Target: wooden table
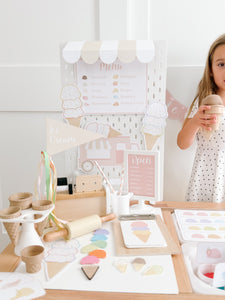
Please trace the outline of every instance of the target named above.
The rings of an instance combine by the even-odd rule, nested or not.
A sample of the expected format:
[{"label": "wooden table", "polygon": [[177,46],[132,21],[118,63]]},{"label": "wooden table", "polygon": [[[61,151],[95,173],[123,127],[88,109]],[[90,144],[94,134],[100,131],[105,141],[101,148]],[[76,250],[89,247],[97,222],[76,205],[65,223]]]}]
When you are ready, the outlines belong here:
[{"label": "wooden table", "polygon": [[[94,300],[109,299],[128,300],[132,299],[142,300],[146,299],[159,300],[193,300],[197,299],[201,300],[218,299],[225,299],[224,296],[216,295],[198,295],[193,293],[188,274],[186,269],[182,252],[180,254],[172,256],[179,290],[179,295],[151,294],[120,293],[78,291],[62,290],[46,290],[46,295],[36,299],[42,300],[65,299],[69,300],[76,299],[90,299]],[[174,225],[171,213],[172,213],[174,209],[192,209],[221,210],[225,210],[225,203],[218,204],[214,203],[201,203],[179,202],[166,202],[159,202],[154,206],[162,208],[163,218],[174,240],[180,248],[180,245],[176,230]],[[14,255],[13,246],[10,244],[2,253],[0,256],[0,271],[13,271],[20,261],[20,258]]]}]

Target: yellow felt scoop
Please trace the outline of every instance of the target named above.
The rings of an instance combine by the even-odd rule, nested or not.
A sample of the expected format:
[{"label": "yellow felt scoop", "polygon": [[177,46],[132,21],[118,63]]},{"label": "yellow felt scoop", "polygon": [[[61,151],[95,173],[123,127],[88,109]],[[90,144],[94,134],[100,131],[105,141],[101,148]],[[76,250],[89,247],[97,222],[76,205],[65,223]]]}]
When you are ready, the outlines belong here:
[{"label": "yellow felt scoop", "polygon": [[106,215],[107,216],[99,217],[98,215],[94,215],[90,216],[77,220],[65,224],[65,228],[53,232],[49,232],[44,235],[43,240],[46,242],[50,242],[58,239],[62,237],[63,237],[69,240],[83,235],[93,231],[101,227],[102,223],[105,222],[115,219],[116,215],[113,213]]}]

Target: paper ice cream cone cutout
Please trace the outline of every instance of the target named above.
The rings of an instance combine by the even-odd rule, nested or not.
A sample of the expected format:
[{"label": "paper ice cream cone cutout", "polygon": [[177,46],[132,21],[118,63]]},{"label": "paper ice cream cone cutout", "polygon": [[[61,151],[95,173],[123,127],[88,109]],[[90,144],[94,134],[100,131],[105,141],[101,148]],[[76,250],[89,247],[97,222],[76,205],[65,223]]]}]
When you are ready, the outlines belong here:
[{"label": "paper ice cream cone cutout", "polygon": [[20,207],[23,211],[23,209],[27,209],[31,207],[32,206],[33,194],[28,192],[21,192],[19,193],[15,193],[9,196],[8,201],[9,199],[10,205],[11,206],[15,206]]},{"label": "paper ice cream cone cutout", "polygon": [[141,258],[136,258],[132,261],[132,265],[135,271],[137,272],[142,269],[142,268],[146,263],[145,259]]},{"label": "paper ice cream cone cutout", "polygon": [[142,241],[142,242],[147,243],[148,240],[151,234],[151,233],[148,227],[148,224],[143,221],[134,221],[136,222],[132,222],[131,227],[132,227],[132,231],[135,236]]},{"label": "paper ice cream cone cutout", "polygon": [[223,101],[219,95],[218,95],[213,94],[208,96],[202,100],[202,105],[207,105],[211,106],[210,109],[210,110],[205,111],[205,114],[211,114],[216,115],[216,123],[210,125],[210,126],[212,130],[210,131],[204,130],[204,135],[209,139],[214,131],[219,129],[221,117],[223,113],[224,109]]},{"label": "paper ice cream cone cutout", "polygon": [[168,117],[167,108],[165,104],[158,101],[153,102],[148,105],[143,121],[142,131],[144,135],[146,147],[147,150],[152,150],[156,142],[160,136],[164,133],[164,129],[166,125],[166,118]]},{"label": "paper ice cream cone cutout", "polygon": [[121,273],[125,273],[127,269],[128,263],[126,260],[122,260],[121,259],[114,261],[113,264],[116,269]]},{"label": "paper ice cream cone cutout", "polygon": [[145,243],[147,242],[150,236],[151,232],[149,231],[140,231],[136,230],[138,231],[133,231],[133,234],[138,238]]},{"label": "paper ice cream cone cutout", "polygon": [[41,270],[41,263],[44,256],[44,247],[43,247],[39,245],[31,245],[33,246],[24,247],[26,248],[22,249],[21,254],[22,261],[26,263],[26,272],[29,273],[35,273]]},{"label": "paper ice cream cone cutout", "polygon": [[121,135],[122,134],[118,131],[114,129],[113,130],[110,126],[109,135],[108,133],[108,138],[116,137]]},{"label": "paper ice cream cone cutout", "polygon": [[148,150],[152,150],[152,149],[160,136],[158,135],[154,135],[146,133],[144,135],[145,139],[146,149]]},{"label": "paper ice cream cone cutout", "polygon": [[[19,234],[20,225],[19,222],[14,223],[4,222],[4,226],[10,238],[11,242],[15,245],[16,245],[18,240]],[[21,214],[21,210],[20,208],[15,206],[16,207],[10,207],[5,209],[0,212],[0,218],[5,219],[11,219],[19,217]]]},{"label": "paper ice cream cone cutout", "polygon": [[77,126],[75,127],[80,127],[80,123],[82,116],[75,118],[67,118],[68,121],[70,125]]},{"label": "paper ice cream cone cutout", "polygon": [[[32,208],[33,210],[42,211],[50,209],[53,206],[52,201],[48,200],[37,200],[32,203]],[[38,223],[37,224],[37,231],[40,236],[42,235],[45,227],[46,227],[48,219],[48,217],[47,216],[44,220]],[[40,214],[36,214],[35,213],[34,218],[37,219],[41,217],[43,216]]]}]

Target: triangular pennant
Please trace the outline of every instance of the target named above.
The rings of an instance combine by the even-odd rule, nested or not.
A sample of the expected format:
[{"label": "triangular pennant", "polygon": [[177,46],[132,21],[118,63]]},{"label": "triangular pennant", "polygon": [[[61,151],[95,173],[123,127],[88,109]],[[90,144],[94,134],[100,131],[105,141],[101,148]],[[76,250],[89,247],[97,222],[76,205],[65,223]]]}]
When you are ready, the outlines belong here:
[{"label": "triangular pennant", "polygon": [[101,138],[105,137],[101,135],[94,132],[88,131],[84,129],[63,123],[55,120],[49,119],[47,119],[47,125],[46,123],[47,131],[47,152],[51,155],[61,152],[73,147],[90,142],[91,141]]},{"label": "triangular pennant", "polygon": [[92,279],[98,270],[99,268],[99,266],[95,265],[84,265],[86,266],[82,266],[81,268],[86,277],[90,280]]}]

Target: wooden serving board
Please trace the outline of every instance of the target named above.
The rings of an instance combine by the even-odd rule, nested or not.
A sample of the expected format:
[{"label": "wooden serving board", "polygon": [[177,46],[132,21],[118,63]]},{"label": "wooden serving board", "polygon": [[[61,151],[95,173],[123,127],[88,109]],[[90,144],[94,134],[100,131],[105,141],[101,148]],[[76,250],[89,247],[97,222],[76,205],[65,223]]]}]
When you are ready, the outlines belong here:
[{"label": "wooden serving board", "polygon": [[180,252],[180,248],[174,241],[167,227],[158,214],[156,217],[156,221],[159,228],[168,246],[164,247],[157,247],[135,248],[126,248],[124,242],[123,237],[119,220],[117,219],[113,221],[113,226],[116,254],[118,256],[126,256],[147,255],[145,256],[152,255],[164,255],[179,254]]}]

